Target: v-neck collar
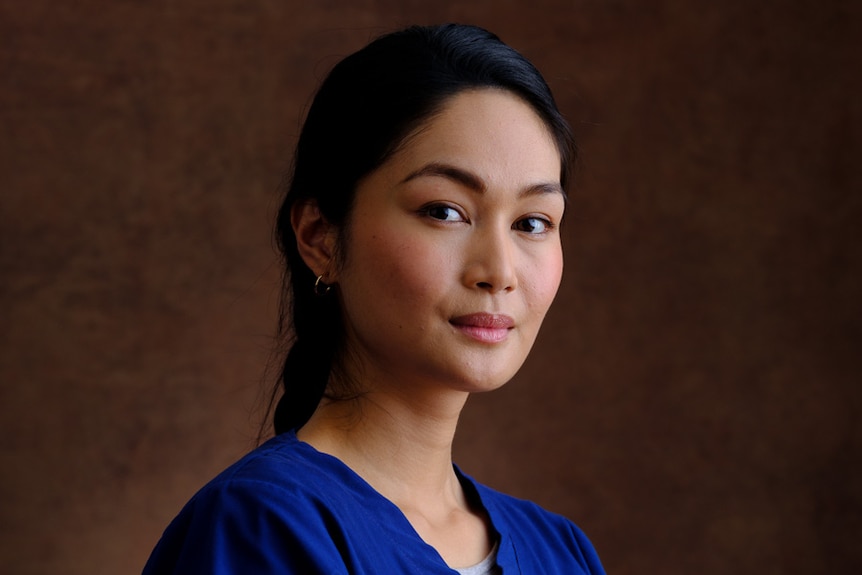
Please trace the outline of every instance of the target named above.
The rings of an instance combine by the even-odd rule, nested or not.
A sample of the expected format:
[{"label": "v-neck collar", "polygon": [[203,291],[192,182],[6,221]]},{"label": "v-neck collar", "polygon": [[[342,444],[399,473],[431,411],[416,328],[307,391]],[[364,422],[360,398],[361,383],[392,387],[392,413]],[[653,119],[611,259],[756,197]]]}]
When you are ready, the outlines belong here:
[{"label": "v-neck collar", "polygon": [[[415,565],[418,572],[429,573],[429,565],[435,565],[444,573],[458,573],[447,565],[438,551],[421,537],[398,506],[380,493],[356,472],[337,457],[317,450],[311,445],[298,439],[292,430],[277,437],[294,444],[319,465],[324,467],[337,478],[345,490],[355,495],[368,520],[377,523],[388,536],[392,545],[401,552],[405,553]],[[452,465],[469,501],[486,512],[492,532],[497,534],[497,563],[505,573],[520,574],[515,550],[504,519],[490,498],[483,497],[482,490],[487,489],[462,472],[458,465]],[[411,539],[414,545],[404,545]]]}]

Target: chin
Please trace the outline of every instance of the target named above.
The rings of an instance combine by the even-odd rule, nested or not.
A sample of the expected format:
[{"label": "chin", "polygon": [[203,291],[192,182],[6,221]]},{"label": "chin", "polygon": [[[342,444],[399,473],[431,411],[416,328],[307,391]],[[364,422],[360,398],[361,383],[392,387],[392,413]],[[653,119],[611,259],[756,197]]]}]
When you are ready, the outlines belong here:
[{"label": "chin", "polygon": [[514,377],[514,373],[510,374],[494,375],[478,378],[475,377],[463,379],[460,387],[465,391],[472,393],[483,393],[493,391],[503,387]]},{"label": "chin", "polygon": [[495,391],[505,386],[509,382],[507,381],[493,385],[476,386],[474,389],[468,390],[472,394],[480,394]]}]

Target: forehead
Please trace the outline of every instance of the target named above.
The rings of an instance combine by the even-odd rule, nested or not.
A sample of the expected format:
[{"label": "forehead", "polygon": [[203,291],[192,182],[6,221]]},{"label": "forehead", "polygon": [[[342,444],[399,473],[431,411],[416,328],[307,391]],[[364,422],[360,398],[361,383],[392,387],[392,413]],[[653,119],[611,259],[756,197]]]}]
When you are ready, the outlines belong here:
[{"label": "forehead", "polygon": [[405,140],[384,166],[416,169],[427,163],[437,162],[460,166],[468,169],[490,183],[496,178],[539,179],[543,181],[560,181],[561,160],[555,139],[545,123],[529,104],[510,92],[497,89],[478,89],[459,93],[446,101],[442,108],[409,136]]}]

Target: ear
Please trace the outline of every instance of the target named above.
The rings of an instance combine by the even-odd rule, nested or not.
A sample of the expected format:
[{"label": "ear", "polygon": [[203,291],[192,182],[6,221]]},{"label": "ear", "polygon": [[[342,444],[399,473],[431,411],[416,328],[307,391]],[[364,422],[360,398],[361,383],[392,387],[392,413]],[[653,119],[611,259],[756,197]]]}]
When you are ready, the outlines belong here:
[{"label": "ear", "polygon": [[[334,264],[337,229],[325,219],[319,209],[317,202],[313,200],[309,200],[296,203],[291,207],[291,222],[297,242],[297,247],[300,255],[305,263],[316,276],[324,275],[324,281],[328,280],[326,276],[334,269]],[[329,278],[330,283],[334,278]]]}]

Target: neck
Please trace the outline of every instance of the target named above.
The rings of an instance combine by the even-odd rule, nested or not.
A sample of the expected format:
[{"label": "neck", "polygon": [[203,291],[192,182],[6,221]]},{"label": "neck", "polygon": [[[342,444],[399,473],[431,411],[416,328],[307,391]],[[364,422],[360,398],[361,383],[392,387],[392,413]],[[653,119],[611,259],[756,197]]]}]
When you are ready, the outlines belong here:
[{"label": "neck", "polygon": [[339,458],[379,492],[400,507],[440,506],[441,500],[457,506],[464,506],[463,494],[452,466],[452,445],[459,415],[469,394],[452,390],[441,394],[439,389],[424,395],[413,389],[409,394],[396,390],[371,390],[355,399],[339,401],[324,401],[309,421],[297,434],[299,438],[321,451]]},{"label": "neck", "polygon": [[298,437],[319,450],[339,458],[378,492],[398,507],[420,537],[436,549],[449,565],[473,565],[486,557],[492,546],[493,533],[489,517],[469,501],[455,473],[452,463],[452,445],[457,423],[468,393],[438,385],[426,387],[394,378],[401,384],[396,386],[367,386],[364,394],[352,400],[322,402],[308,423],[298,431]]}]

